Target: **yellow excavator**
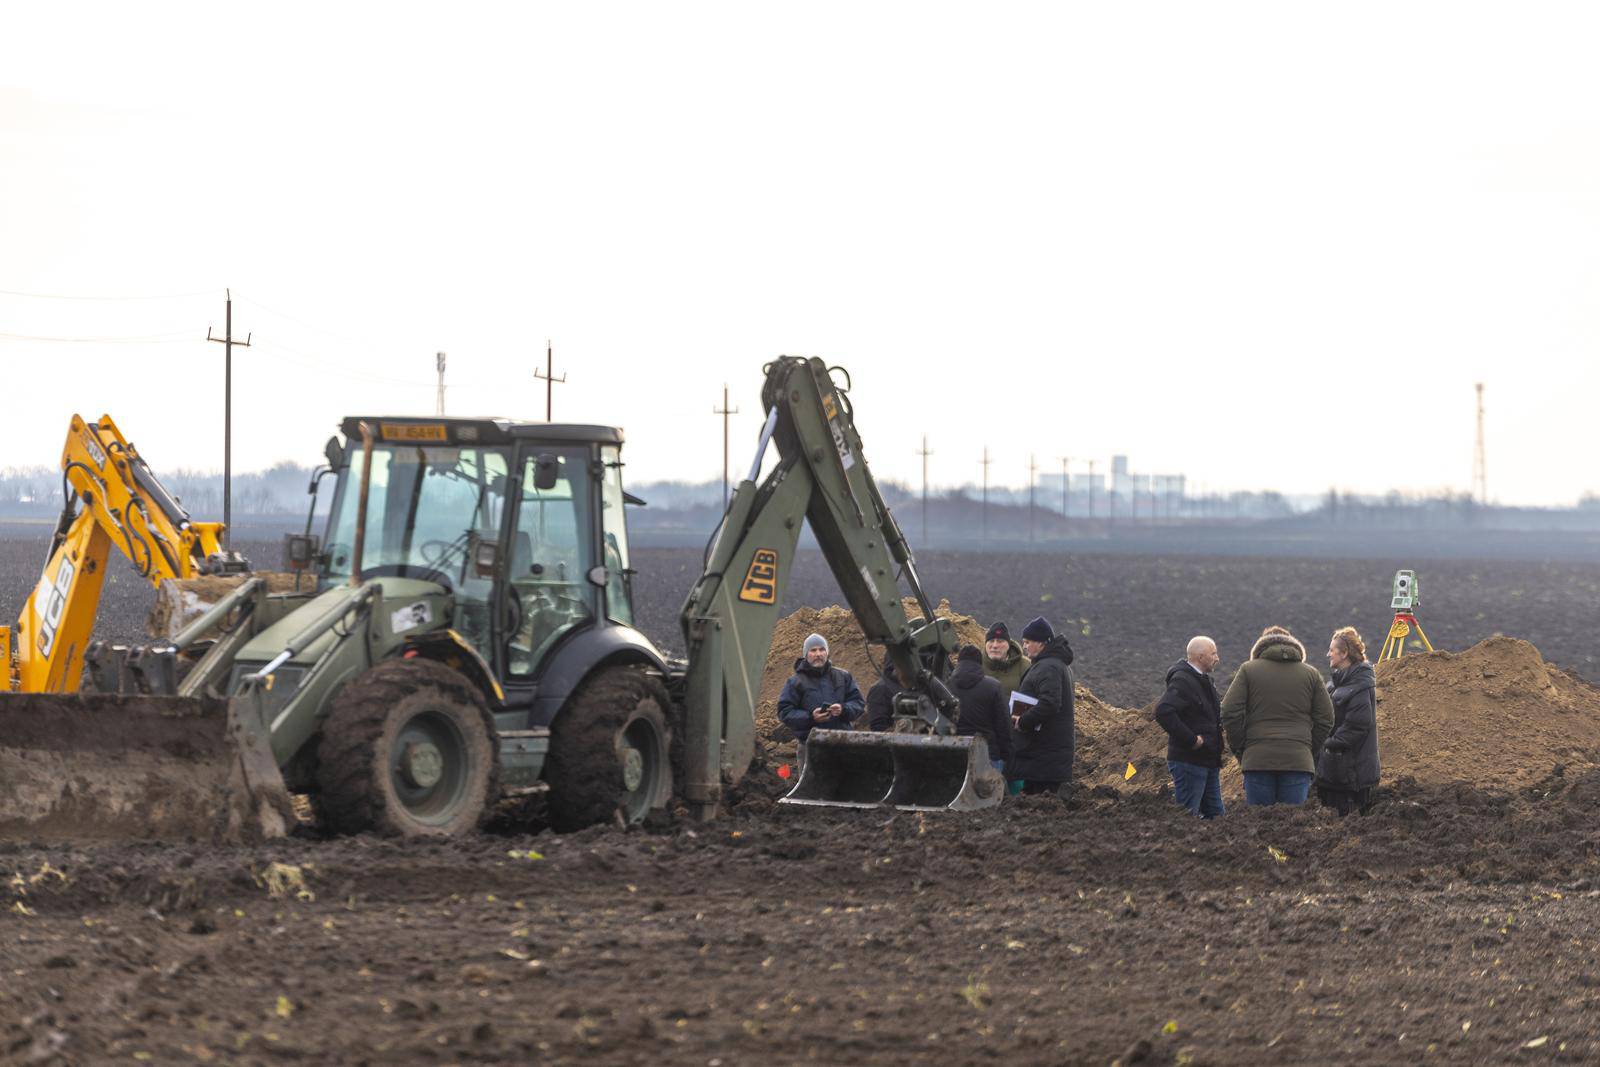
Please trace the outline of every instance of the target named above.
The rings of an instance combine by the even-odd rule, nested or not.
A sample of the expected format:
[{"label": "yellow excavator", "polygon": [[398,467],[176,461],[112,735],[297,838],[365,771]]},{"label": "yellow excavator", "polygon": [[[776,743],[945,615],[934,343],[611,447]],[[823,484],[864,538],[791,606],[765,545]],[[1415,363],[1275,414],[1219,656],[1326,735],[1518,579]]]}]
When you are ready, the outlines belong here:
[{"label": "yellow excavator", "polygon": [[92,423],[75,414],[72,418],[61,460],[64,500],[41,579],[20,612],[15,627],[0,627],[0,650],[4,650],[10,691],[25,693],[69,693],[78,691],[113,545],[124,553],[139,576],[158,586],[162,580],[249,572],[249,562],[222,547],[223,523],[192,521],[177,499],[170,494],[107,414]]}]

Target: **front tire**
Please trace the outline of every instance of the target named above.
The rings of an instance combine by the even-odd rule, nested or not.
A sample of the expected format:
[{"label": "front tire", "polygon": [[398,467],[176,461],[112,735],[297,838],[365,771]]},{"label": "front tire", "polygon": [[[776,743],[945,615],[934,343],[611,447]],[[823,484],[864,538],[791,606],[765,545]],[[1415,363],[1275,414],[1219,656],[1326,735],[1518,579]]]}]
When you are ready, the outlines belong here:
[{"label": "front tire", "polygon": [[337,696],[323,729],[318,752],[319,814],[328,827],[338,833],[376,832],[401,836],[457,836],[479,828],[499,794],[499,771],[493,723],[481,694],[459,673],[427,659],[414,658],[384,661],[346,684]]},{"label": "front tire", "polygon": [[553,828],[564,833],[607,822],[638,823],[668,802],[674,790],[673,736],[669,723],[672,704],[660,681],[638,667],[610,667],[597,670],[582,683],[554,722],[544,776],[550,787],[549,809]]}]

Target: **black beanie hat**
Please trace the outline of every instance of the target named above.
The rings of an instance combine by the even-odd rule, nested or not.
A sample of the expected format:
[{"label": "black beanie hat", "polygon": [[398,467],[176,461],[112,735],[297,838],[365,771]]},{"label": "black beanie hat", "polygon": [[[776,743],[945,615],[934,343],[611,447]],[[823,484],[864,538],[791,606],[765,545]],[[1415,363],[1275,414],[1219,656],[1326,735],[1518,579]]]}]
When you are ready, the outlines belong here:
[{"label": "black beanie hat", "polygon": [[1054,632],[1049,622],[1041,616],[1036,618],[1027,624],[1023,631],[1023,639],[1044,643],[1047,643],[1055,637]]},{"label": "black beanie hat", "polygon": [[976,645],[969,644],[963,644],[959,650],[957,656],[958,662],[965,661],[982,662],[982,654]]},{"label": "black beanie hat", "polygon": [[996,622],[988,630],[985,638],[986,642],[991,641],[1000,640],[1009,641],[1010,639],[1008,628],[1004,622]]}]

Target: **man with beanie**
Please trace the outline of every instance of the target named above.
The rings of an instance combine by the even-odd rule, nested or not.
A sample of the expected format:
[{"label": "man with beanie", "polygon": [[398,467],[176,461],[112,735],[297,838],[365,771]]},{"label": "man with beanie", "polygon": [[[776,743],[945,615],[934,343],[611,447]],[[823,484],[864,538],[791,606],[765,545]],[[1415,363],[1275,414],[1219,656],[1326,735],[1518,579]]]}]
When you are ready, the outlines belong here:
[{"label": "man with beanie", "polygon": [[1169,736],[1167,759],[1177,803],[1206,819],[1223,815],[1220,781],[1222,742],[1219,698],[1210,675],[1220,661],[1214,640],[1198,635],[1188,642],[1185,659],[1169,669],[1166,675],[1167,689],[1156,707],[1155,718]]},{"label": "man with beanie", "polygon": [[956,669],[950,679],[949,688],[961,706],[956,728],[958,735],[984,737],[992,765],[1003,774],[1011,752],[1011,722],[1008,708],[999,683],[984,674],[982,667],[982,653],[975,645],[965,644],[958,652]]},{"label": "man with beanie", "polygon": [[1033,660],[1017,692],[1034,700],[1015,720],[1015,734],[1008,777],[1021,780],[1023,794],[1057,793],[1063,784],[1071,781],[1075,742],[1075,710],[1074,681],[1070,666],[1074,656],[1064,636],[1056,634],[1048,621],[1038,616],[1023,629],[1023,651]]},{"label": "man with beanie", "polygon": [[829,645],[822,635],[813,633],[804,641],[802,657],[795,662],[795,672],[785,684],[778,701],[779,718],[795,735],[799,743],[800,761],[803,766],[807,738],[812,729],[849,729],[865,708],[861,692],[849,672],[829,664]]},{"label": "man with beanie", "polygon": [[985,642],[985,654],[982,664],[983,672],[999,684],[1003,698],[1008,705],[1013,691],[1020,687],[1023,678],[1031,665],[1031,661],[1024,653],[1018,642],[1011,638],[1006,624],[1002,621],[993,624],[987,632]]}]

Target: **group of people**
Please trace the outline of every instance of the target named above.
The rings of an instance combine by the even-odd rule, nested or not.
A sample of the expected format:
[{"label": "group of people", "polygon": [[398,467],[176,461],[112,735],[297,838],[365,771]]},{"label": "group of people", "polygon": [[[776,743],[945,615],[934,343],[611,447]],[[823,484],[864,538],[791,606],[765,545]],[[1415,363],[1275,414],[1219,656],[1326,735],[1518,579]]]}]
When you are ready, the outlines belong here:
[{"label": "group of people", "polygon": [[1268,626],[1253,645],[1249,660],[1236,671],[1225,695],[1219,697],[1211,676],[1221,659],[1213,639],[1198,635],[1188,642],[1185,659],[1167,671],[1167,687],[1155,710],[1156,719],[1169,736],[1167,760],[1176,802],[1206,819],[1223,815],[1219,774],[1226,751],[1240,760],[1246,805],[1304,804],[1314,783],[1320,801],[1343,815],[1368,809],[1380,772],[1376,717],[1375,673],[1360,635],[1352,626],[1339,629],[1331,637],[1327,653],[1331,679],[1328,683],[1306,660],[1305,647],[1282,626]]},{"label": "group of people", "polygon": [[[1268,626],[1220,698],[1211,676],[1221,660],[1215,640],[1202,635],[1189,640],[1184,659],[1166,671],[1166,689],[1154,714],[1168,736],[1167,760],[1175,802],[1205,819],[1223,815],[1219,773],[1228,752],[1241,763],[1246,805],[1304,804],[1314,784],[1320,801],[1343,815],[1368,809],[1380,772],[1375,711],[1375,675],[1358,631],[1348,626],[1333,633],[1328,650],[1330,682],[1306,661],[1305,647],[1284,627]],[[995,768],[1007,777],[1012,793],[1054,793],[1071,782],[1075,745],[1073,653],[1065,637],[1041,616],[1024,626],[1019,644],[1002,621],[988,628],[983,649],[969,643],[959,648],[949,686],[959,705],[957,733],[984,738]],[[864,715],[871,731],[893,729],[895,695],[911,687],[886,658],[882,677],[864,697],[850,672],[831,664],[828,640],[816,633],[808,636],[778,702],[779,718],[798,738],[802,760],[812,729],[852,729]]]}]

